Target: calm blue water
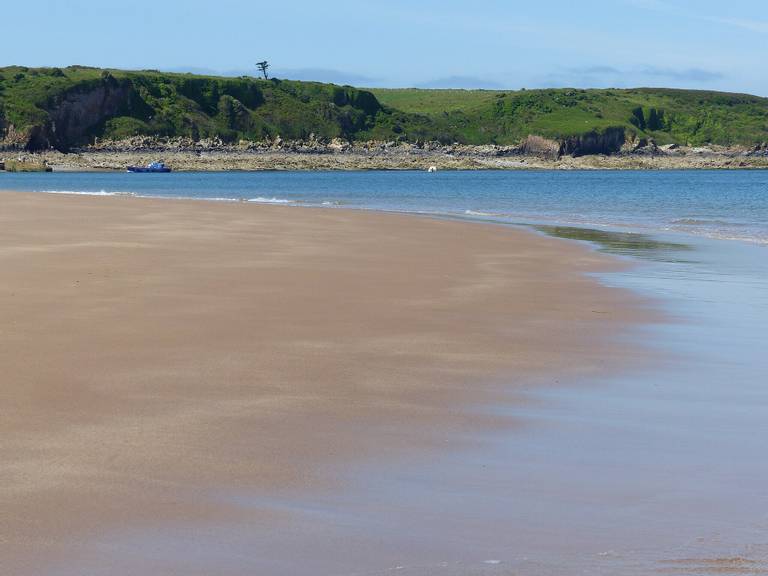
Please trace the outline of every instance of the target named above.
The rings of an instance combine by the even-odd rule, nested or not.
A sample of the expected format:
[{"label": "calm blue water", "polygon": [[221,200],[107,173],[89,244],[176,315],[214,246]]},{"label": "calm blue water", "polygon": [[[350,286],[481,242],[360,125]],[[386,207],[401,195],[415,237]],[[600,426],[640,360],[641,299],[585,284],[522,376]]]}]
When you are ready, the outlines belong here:
[{"label": "calm blue water", "polygon": [[657,351],[660,362],[625,374],[595,379],[564,378],[556,388],[528,390],[530,402],[497,408],[525,425],[480,436],[470,450],[450,450],[418,460],[364,462],[339,492],[265,502],[258,494],[225,494],[245,507],[287,514],[294,520],[260,532],[252,526],[163,526],[154,530],[124,528],[103,536],[92,553],[45,576],[150,573],[219,574],[331,575],[502,576],[513,573],[526,576],[688,574],[768,574],[768,186],[768,172],[466,172],[250,173],[145,175],[111,174],[66,174],[0,175],[0,189],[204,198],[415,212],[515,223],[543,224],[539,229],[558,236],[589,241],[598,248],[636,259],[636,267],[600,276],[603,282],[643,293],[667,315],[667,322],[641,327],[630,336]]},{"label": "calm blue water", "polygon": [[679,232],[708,237],[768,244],[768,171],[666,171],[596,172],[592,171],[502,172],[443,172],[435,174],[408,172],[285,172],[177,173],[164,175],[112,173],[0,174],[0,189],[181,197],[238,200],[304,205],[418,212],[495,219],[511,222],[546,223],[617,229],[635,229],[650,232]]}]

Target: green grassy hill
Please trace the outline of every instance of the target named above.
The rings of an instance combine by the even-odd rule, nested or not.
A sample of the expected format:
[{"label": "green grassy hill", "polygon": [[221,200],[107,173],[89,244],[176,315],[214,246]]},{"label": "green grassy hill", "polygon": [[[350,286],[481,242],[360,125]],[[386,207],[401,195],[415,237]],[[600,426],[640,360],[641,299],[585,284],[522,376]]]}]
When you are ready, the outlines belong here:
[{"label": "green grassy hill", "polygon": [[747,95],[702,91],[642,88],[644,89],[612,90],[550,89],[521,91],[378,89],[372,90],[381,103],[406,112],[427,115],[444,131],[457,133],[460,140],[472,143],[493,142],[503,144],[515,142],[532,134],[558,139],[582,135],[591,131],[601,132],[609,128],[620,128],[639,137],[652,137],[659,143],[697,144],[755,144],[768,140],[768,99]]},{"label": "green grassy hill", "polygon": [[[240,139],[261,140],[279,135],[284,139],[307,139],[313,134],[318,138],[390,139],[402,132],[395,115],[384,109],[370,92],[336,85],[282,80],[262,80],[249,77],[227,78],[143,71],[137,72],[80,67],[31,69],[22,67],[0,68],[0,140],[5,136],[6,145],[16,142],[33,149],[52,146],[63,150],[92,142],[95,137],[117,139],[137,135],[180,136],[196,139],[215,137],[231,143]],[[408,118],[409,126],[417,129],[420,121]]]},{"label": "green grassy hill", "polygon": [[232,78],[140,71],[106,70],[75,66],[66,68],[0,67],[0,146],[35,150],[53,147],[64,151],[93,142],[95,138],[119,139],[137,135],[187,137],[195,140],[216,137],[226,142],[281,137],[285,140],[340,137],[351,140],[388,140],[457,142],[471,144],[517,144],[531,134],[576,144],[563,150],[577,149],[580,142],[605,140],[611,151],[627,137],[653,137],[658,143],[750,145],[768,141],[768,99],[748,95],[666,89],[604,90],[563,89],[515,91],[383,89],[367,90],[319,83],[246,77]]}]

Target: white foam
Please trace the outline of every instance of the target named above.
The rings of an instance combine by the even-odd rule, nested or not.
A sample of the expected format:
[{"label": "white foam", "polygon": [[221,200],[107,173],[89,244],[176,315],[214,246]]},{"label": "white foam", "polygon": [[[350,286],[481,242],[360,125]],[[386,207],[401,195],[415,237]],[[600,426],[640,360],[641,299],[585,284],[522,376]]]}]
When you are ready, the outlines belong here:
[{"label": "white foam", "polygon": [[278,198],[274,197],[270,198],[262,197],[252,198],[248,199],[249,202],[261,203],[272,204],[295,204],[295,201],[291,200]]},{"label": "white foam", "polygon": [[243,199],[234,198],[228,197],[184,197],[180,196],[170,197],[163,196],[162,198],[180,199],[187,200],[203,200],[215,202],[241,202],[245,200]]},{"label": "white foam", "polygon": [[109,192],[104,190],[98,191],[81,191],[59,190],[43,190],[39,192],[50,194],[80,195],[97,196],[117,196],[122,195],[129,196],[133,196],[136,194],[129,192]]},{"label": "white foam", "polygon": [[465,210],[465,214],[467,215],[474,216],[484,216],[489,217],[500,216],[500,214],[496,213],[492,213],[479,211],[469,210]]},{"label": "white foam", "polygon": [[674,225],[697,226],[743,226],[743,224],[724,220],[712,219],[684,218],[680,218],[670,222]]},{"label": "white foam", "polygon": [[758,236],[738,235],[729,233],[727,232],[714,231],[696,235],[707,237],[718,240],[737,241],[760,245],[768,245],[768,238]]}]

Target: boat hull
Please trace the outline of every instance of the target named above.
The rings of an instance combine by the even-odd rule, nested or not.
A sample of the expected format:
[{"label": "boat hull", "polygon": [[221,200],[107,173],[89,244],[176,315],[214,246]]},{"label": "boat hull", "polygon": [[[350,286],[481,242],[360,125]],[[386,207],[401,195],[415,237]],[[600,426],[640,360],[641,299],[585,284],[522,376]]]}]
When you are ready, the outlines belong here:
[{"label": "boat hull", "polygon": [[167,173],[171,172],[171,169],[166,167],[161,168],[157,168],[139,167],[131,166],[127,168],[127,172],[136,173]]}]

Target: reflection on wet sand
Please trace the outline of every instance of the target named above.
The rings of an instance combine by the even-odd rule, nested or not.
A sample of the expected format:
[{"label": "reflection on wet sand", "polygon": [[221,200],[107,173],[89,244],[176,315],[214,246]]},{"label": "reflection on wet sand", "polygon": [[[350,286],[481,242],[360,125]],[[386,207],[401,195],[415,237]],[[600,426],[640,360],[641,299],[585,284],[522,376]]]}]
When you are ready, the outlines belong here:
[{"label": "reflection on wet sand", "polygon": [[566,239],[583,241],[593,243],[601,251],[614,254],[650,260],[677,262],[681,263],[689,261],[681,257],[681,253],[690,253],[693,249],[692,245],[678,242],[660,240],[647,234],[632,232],[623,232],[564,226],[538,225],[531,227],[550,236]]}]

